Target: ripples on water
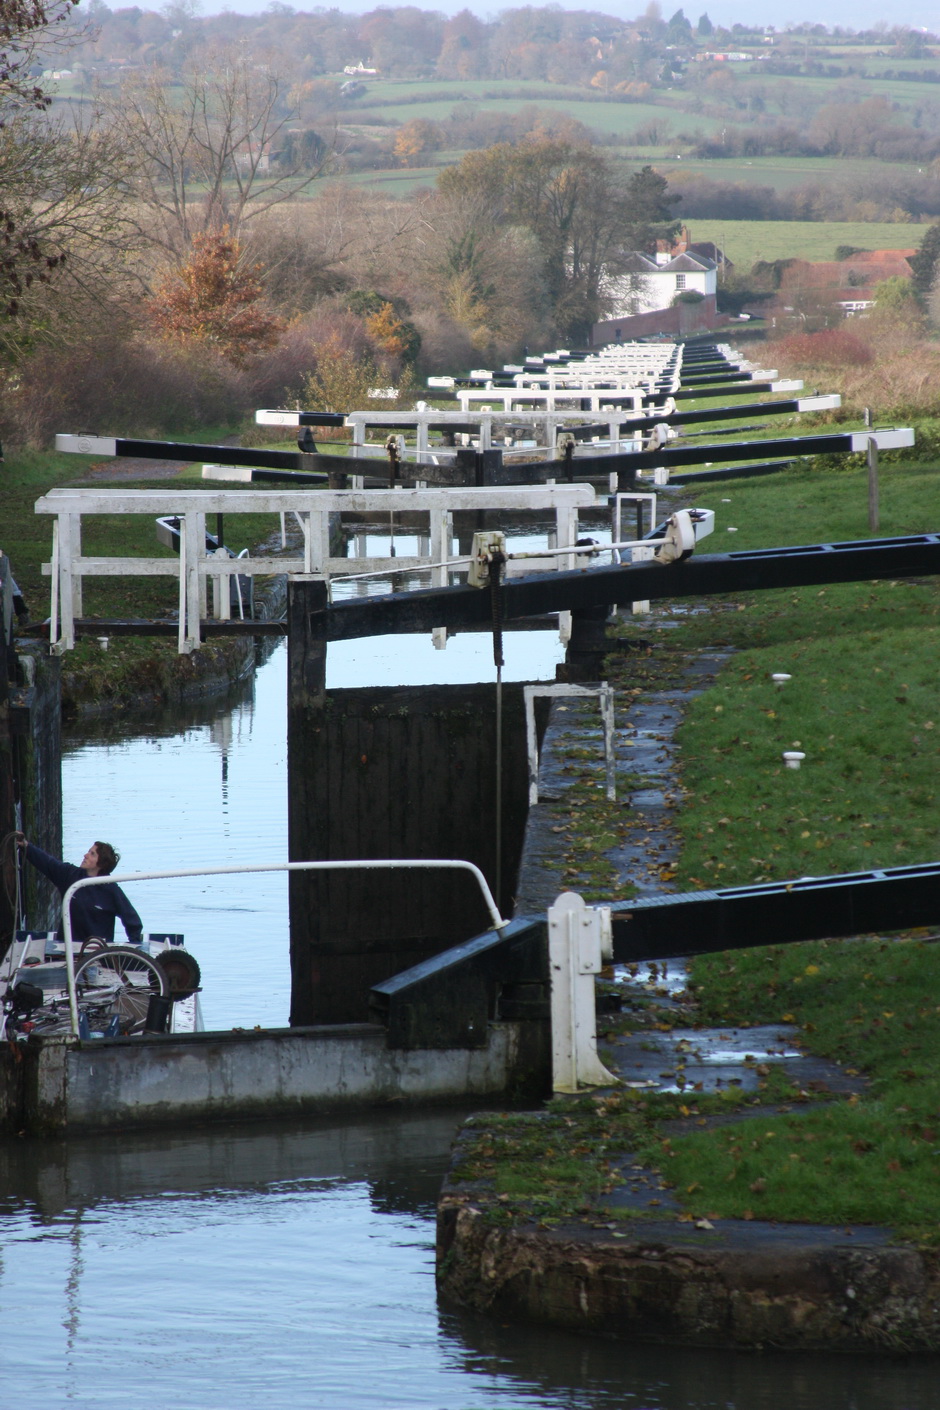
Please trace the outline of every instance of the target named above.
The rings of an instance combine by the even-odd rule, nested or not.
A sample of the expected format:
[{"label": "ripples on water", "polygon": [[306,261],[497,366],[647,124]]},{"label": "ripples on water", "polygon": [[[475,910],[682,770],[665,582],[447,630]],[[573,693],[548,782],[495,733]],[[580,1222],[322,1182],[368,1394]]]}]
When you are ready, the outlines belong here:
[{"label": "ripples on water", "polygon": [[[936,1410],[934,1363],[746,1355],[613,1344],[536,1328],[511,1327],[437,1310],[433,1279],[433,1207],[460,1111],[283,1125],[80,1141],[0,1143],[0,1410],[28,1404],[43,1410],[240,1410],[268,1406],[284,1410],[804,1410]],[[78,859],[93,838],[114,839],[128,869],[286,860],[285,651],[280,647],[233,707],[203,706],[124,738],[105,725],[71,738],[63,772],[65,855]],[[132,894],[148,930],[182,930],[203,968],[207,1026],[285,1024],[289,993],[286,884],[282,876],[139,883]],[[330,648],[330,683],[337,686],[493,679],[488,638],[468,635],[450,643],[444,655],[401,638]],[[508,678],[551,678],[559,653],[553,633],[507,635]]]},{"label": "ripples on water", "polygon": [[0,1405],[55,1410],[247,1410],[262,1406],[291,1410],[628,1410],[933,1410],[937,1403],[932,1363],[730,1354],[611,1343],[438,1312],[433,1285],[433,1208],[453,1132],[464,1113],[451,1111],[314,1123],[213,1129],[197,1136],[143,1136],[54,1143],[0,1142]]}]

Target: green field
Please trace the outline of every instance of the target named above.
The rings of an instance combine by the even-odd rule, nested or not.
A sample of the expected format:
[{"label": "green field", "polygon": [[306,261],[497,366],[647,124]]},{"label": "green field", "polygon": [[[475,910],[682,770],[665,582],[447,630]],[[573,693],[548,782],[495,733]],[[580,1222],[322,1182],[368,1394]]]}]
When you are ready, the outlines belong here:
[{"label": "green field", "polygon": [[814,261],[833,260],[838,245],[849,245],[866,249],[890,249],[911,248],[919,245],[926,227],[904,224],[855,222],[729,221],[694,219],[689,222],[694,240],[714,241],[736,265],[748,270],[757,259],[769,261],[784,258],[799,258]]},{"label": "green field", "polygon": [[681,156],[669,152],[654,159],[667,177],[680,176],[690,172],[713,181],[772,187],[780,193],[809,184],[831,185],[834,180],[841,183],[887,176],[888,169],[893,180],[916,177],[919,169],[915,163],[892,162],[889,167],[873,158],[848,158],[793,156],[769,156],[749,158],[710,159]]},{"label": "green field", "polygon": [[[486,110],[511,111],[533,104],[562,110],[601,133],[621,137],[652,118],[671,120],[672,129],[696,138],[736,121],[736,114],[722,110],[696,87],[679,82],[671,88],[654,90],[642,104],[611,100],[591,88],[529,80],[432,80],[422,81],[378,81],[368,84],[367,93],[357,100],[356,107],[380,112],[400,122],[418,116],[440,121],[465,102]],[[865,63],[871,76],[848,74],[842,79],[813,75],[774,75],[761,65],[740,65],[731,70],[738,95],[745,102],[749,91],[759,92],[768,112],[801,121],[819,106],[838,101],[862,101],[881,95],[898,108],[899,118],[907,123],[916,108],[918,125],[929,131],[940,131],[940,84],[923,84],[878,76],[879,69],[916,71],[918,67],[940,69],[940,61],[905,61],[886,58]]]},{"label": "green field", "polygon": [[418,189],[433,187],[441,167],[437,166],[360,172],[354,173],[344,178],[347,184],[364,187],[398,198],[407,197]]},{"label": "green field", "polygon": [[[627,103],[593,98],[589,90],[558,89],[546,91],[545,85],[532,85],[537,96],[518,96],[519,84],[506,84],[507,96],[473,96],[466,93],[466,85],[456,85],[453,96],[442,93],[440,83],[427,84],[427,99],[419,102],[413,97],[405,99],[397,88],[386,98],[379,97],[375,87],[360,101],[362,109],[396,123],[404,123],[419,118],[440,122],[450,118],[464,104],[487,111],[513,114],[535,106],[578,120],[602,137],[629,138],[637,129],[652,123],[684,135],[685,139],[718,131],[724,122],[718,117],[687,113],[677,106],[649,102]],[[479,85],[492,95],[494,85]],[[415,88],[421,85],[400,85]]]},{"label": "green field", "polygon": [[[940,123],[940,84],[916,84],[908,80],[880,77],[876,68],[867,76],[846,73],[842,79],[813,74],[777,75],[767,72],[763,66],[734,67],[735,86],[743,100],[748,88],[758,88],[766,103],[766,110],[771,113],[779,112],[801,122],[817,108],[829,103],[866,101],[874,97],[883,97],[898,108],[901,121],[911,122],[911,110],[916,109],[920,116],[919,125],[928,131],[936,131]],[[879,67],[899,71],[902,66],[901,61],[884,61]],[[932,66],[940,71],[940,59]]]}]

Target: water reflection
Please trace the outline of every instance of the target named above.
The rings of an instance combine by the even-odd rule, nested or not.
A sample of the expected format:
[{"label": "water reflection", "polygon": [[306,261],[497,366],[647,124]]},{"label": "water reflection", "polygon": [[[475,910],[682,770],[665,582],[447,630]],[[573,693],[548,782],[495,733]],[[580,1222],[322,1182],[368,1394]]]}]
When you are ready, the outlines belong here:
[{"label": "water reflection", "polygon": [[451,1110],[290,1124],[221,1127],[194,1134],[0,1144],[0,1365],[5,1405],[28,1400],[44,1410],[163,1407],[203,1410],[277,1406],[282,1410],[499,1410],[621,1410],[931,1410],[936,1403],[934,1362],[742,1354],[612,1343],[536,1328],[506,1326],[435,1308],[433,1281],[433,1208],[452,1135],[465,1112]]},{"label": "water reflection", "polygon": [[[115,841],[127,871],[287,860],[285,650],[282,644],[231,702],[193,705],[174,716],[163,714],[128,729],[128,721],[82,726],[70,732],[63,762],[63,839],[66,857],[80,858],[91,837]],[[280,874],[140,882],[128,889],[148,931],[182,933],[200,963],[203,979],[202,1003],[206,1027],[286,1025],[290,991],[286,877]]]},{"label": "water reflection", "polygon": [[[131,727],[127,720],[84,723],[70,729],[63,764],[63,838],[66,857],[79,860],[93,837],[115,842],[127,870],[282,862],[287,859],[286,646],[282,641],[233,701],[193,704],[174,714],[164,713]],[[183,933],[203,972],[203,1018],[208,1028],[277,1027],[287,1024],[290,997],[287,884],[284,874],[150,881],[131,888],[131,898],[149,931]],[[429,634],[332,644],[328,654],[328,686],[335,688],[494,680],[491,643],[486,634],[465,634],[450,641],[444,651],[435,650]],[[563,652],[555,631],[507,633],[505,680],[550,679]]]},{"label": "water reflection", "polygon": [[[450,1111],[122,1137],[66,1142],[0,1142],[0,1405],[28,1402],[45,1410],[236,1410],[256,1406],[292,1410],[650,1410],[934,1410],[936,1362],[738,1354],[609,1343],[543,1329],[505,1326],[436,1309],[433,1278],[433,1208],[461,1112]],[[114,837],[131,868],[286,858],[285,659],[281,646],[232,703],[194,706],[130,730],[125,722],[87,726],[71,735],[63,778],[65,855],[80,857],[92,836]],[[209,1026],[282,1024],[288,1004],[286,889],[280,877],[142,885],[134,899],[150,929],[183,930],[202,964]],[[493,678],[488,638],[466,635],[436,653],[430,642],[351,643],[347,655],[330,648],[331,685]],[[561,652],[553,633],[507,635],[513,678],[550,678]]]}]

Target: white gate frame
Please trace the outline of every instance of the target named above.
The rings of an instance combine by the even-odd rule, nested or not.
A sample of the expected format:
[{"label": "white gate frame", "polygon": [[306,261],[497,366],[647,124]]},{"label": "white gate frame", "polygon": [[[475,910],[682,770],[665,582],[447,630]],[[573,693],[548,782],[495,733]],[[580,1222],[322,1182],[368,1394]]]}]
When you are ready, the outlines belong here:
[{"label": "white gate frame", "polygon": [[539,697],[563,698],[572,697],[596,697],[600,707],[604,737],[605,763],[605,786],[606,796],[609,801],[616,801],[614,745],[614,691],[606,682],[598,686],[590,687],[571,684],[525,685],[524,690],[529,787],[529,806],[536,806],[539,798],[538,780],[539,764],[534,708],[534,698]]},{"label": "white gate frame", "polygon": [[[265,576],[301,573],[324,579],[365,571],[430,570],[446,586],[452,538],[452,513],[462,510],[547,510],[554,513],[558,546],[566,547],[577,542],[579,511],[596,505],[594,487],[584,484],[538,486],[356,490],[130,490],[54,489],[35,503],[36,513],[54,515],[52,562],[42,564],[43,575],[52,577],[51,652],[61,654],[75,646],[75,619],[82,614],[82,580],[91,576],[167,576],[179,579],[179,651],[185,655],[199,648],[201,619],[207,615],[207,579],[227,586],[217,594],[222,613],[228,611],[227,581],[232,575]],[[430,519],[426,555],[388,558],[339,558],[330,556],[330,515],[346,511],[375,518],[383,514],[426,513]],[[305,537],[303,557],[219,558],[206,551],[206,516],[212,514],[294,513]],[[180,558],[131,556],[87,557],[81,553],[82,516],[92,514],[134,514],[180,518]]]}]

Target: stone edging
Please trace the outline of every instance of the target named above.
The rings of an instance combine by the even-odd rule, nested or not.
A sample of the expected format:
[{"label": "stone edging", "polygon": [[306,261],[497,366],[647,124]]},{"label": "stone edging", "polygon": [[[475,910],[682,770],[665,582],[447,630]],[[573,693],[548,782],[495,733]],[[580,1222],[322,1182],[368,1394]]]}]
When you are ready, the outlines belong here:
[{"label": "stone edging", "polygon": [[816,1226],[736,1225],[736,1221],[717,1221],[709,1232],[663,1223],[624,1224],[621,1238],[585,1225],[552,1230],[497,1227],[485,1217],[486,1202],[446,1185],[437,1209],[437,1273],[439,1294],[445,1301],[499,1320],[516,1320],[609,1337],[702,1346],[872,1352],[940,1351],[940,1253],[889,1244],[885,1230],[857,1227],[851,1232]]}]

